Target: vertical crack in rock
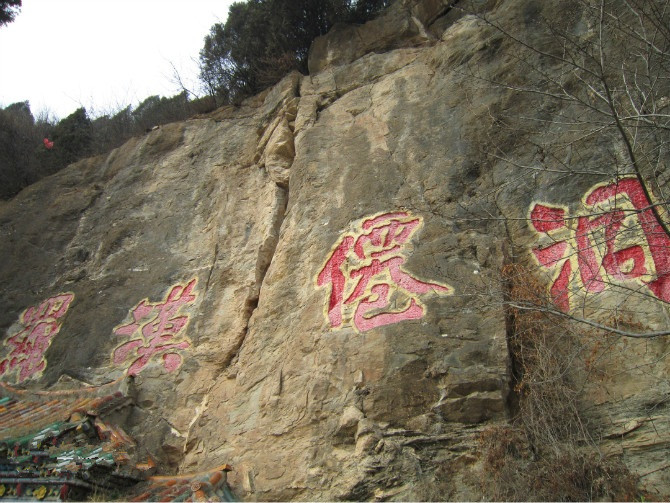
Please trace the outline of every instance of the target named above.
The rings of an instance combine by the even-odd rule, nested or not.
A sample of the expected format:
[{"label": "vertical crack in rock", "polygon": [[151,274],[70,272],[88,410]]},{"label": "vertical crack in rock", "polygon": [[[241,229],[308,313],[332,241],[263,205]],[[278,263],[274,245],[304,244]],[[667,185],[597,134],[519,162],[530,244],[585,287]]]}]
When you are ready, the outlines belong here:
[{"label": "vertical crack in rock", "polygon": [[255,289],[257,294],[255,298],[249,299],[255,304],[253,309],[257,306],[262,285],[275,253],[278,244],[280,231],[284,218],[288,200],[288,190],[277,185],[275,192],[275,201],[268,235],[259,250],[256,266],[256,282]]},{"label": "vertical crack in rock", "polygon": [[274,189],[275,191],[275,204],[272,212],[272,216],[267,236],[260,248],[258,252],[255,275],[256,279],[253,292],[245,302],[245,309],[244,318],[246,322],[244,327],[242,336],[238,339],[238,343],[232,352],[230,356],[224,363],[224,367],[227,367],[231,362],[235,360],[246,338],[249,328],[251,318],[258,305],[263,283],[270,266],[278,243],[281,226],[283,222],[288,199],[288,188],[285,189],[277,184]]},{"label": "vertical crack in rock", "polygon": [[[242,308],[240,329],[235,335],[221,362],[223,370],[236,361],[247,337],[252,317],[258,306],[264,281],[273,259],[279,242],[280,233],[285,217],[289,193],[289,173],[295,156],[294,135],[299,98],[295,95],[286,99],[283,105],[278,109],[260,137],[254,159],[255,165],[249,166],[250,170],[257,169],[263,181],[261,191],[258,195],[258,201],[268,201],[270,209],[259,213],[255,222],[262,236],[262,241],[257,249],[254,276]],[[201,438],[199,421],[209,406],[209,397],[217,381],[213,381],[201,403],[196,409],[183,437],[182,470],[193,462],[193,451],[198,449]],[[207,291],[220,254],[218,244],[215,248],[212,263],[205,286]]]},{"label": "vertical crack in rock", "polygon": [[213,254],[212,263],[209,269],[209,271],[205,285],[203,295],[207,292],[209,287],[212,275],[213,272],[217,262],[219,253],[219,245],[218,241],[215,245],[214,253]]},{"label": "vertical crack in rock", "polygon": [[300,98],[296,96],[288,100],[278,112],[276,117],[265,130],[259,141],[256,154],[256,159],[260,167],[265,169],[273,181],[282,188],[288,188],[290,168],[295,156],[295,124]]},{"label": "vertical crack in rock", "polygon": [[230,356],[224,360],[224,367],[229,366],[237,357],[243,345],[247,335],[251,318],[258,305],[263,283],[272,261],[278,244],[281,227],[283,223],[288,202],[289,190],[289,174],[295,155],[294,132],[299,100],[298,95],[288,99],[278,112],[275,118],[266,129],[259,140],[256,156],[259,168],[264,168],[270,180],[274,183],[271,189],[273,193],[273,204],[270,219],[267,225],[266,236],[258,251],[255,270],[255,283],[252,294],[246,299],[244,316],[245,322],[243,332]]},{"label": "vertical crack in rock", "polygon": [[[517,392],[515,391],[522,378],[522,370],[518,361],[515,355],[514,344],[516,321],[516,316],[514,311],[509,307],[508,303],[512,300],[513,290],[512,279],[503,273],[501,288],[503,297],[503,307],[505,319],[505,333],[508,356],[508,378],[509,392],[507,395],[506,406],[509,417],[514,417],[518,411],[519,403],[519,397]],[[503,271],[516,263],[516,258],[513,247],[514,243],[512,235],[509,228],[507,219],[502,218],[506,239],[503,243],[502,253],[503,255]],[[496,200],[496,206],[499,216],[503,217],[503,212]]]},{"label": "vertical crack in rock", "polygon": [[[204,396],[199,406],[197,406],[195,410],[194,415],[189,423],[187,430],[185,435],[180,435],[185,438],[184,442],[183,453],[186,453],[188,449],[190,435],[193,427],[207,409],[208,408],[209,394],[209,390]],[[211,391],[211,385],[210,388]]]}]

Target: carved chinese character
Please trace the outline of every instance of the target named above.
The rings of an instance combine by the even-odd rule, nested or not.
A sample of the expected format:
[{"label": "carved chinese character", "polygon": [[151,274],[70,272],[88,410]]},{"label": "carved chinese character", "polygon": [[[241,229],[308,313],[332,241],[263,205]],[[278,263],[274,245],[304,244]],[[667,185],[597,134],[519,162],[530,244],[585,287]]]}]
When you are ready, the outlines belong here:
[{"label": "carved chinese character", "polygon": [[558,308],[565,312],[570,310],[570,285],[577,281],[576,290],[594,293],[601,292],[613,284],[634,281],[649,288],[657,298],[670,303],[670,238],[664,233],[638,180],[632,177],[596,186],[587,193],[583,200],[583,214],[568,218],[564,208],[536,203],[529,214],[532,227],[551,243],[533,248],[534,256],[541,266],[557,271],[550,287],[551,296]]},{"label": "carved chinese character", "polygon": [[357,225],[354,232],[345,234],[334,249],[317,277],[317,286],[330,286],[330,294],[327,307],[327,317],[332,328],[339,328],[346,322],[353,322],[353,326],[360,332],[406,320],[412,320],[422,318],[426,310],[418,297],[430,292],[445,295],[453,293],[453,289],[448,285],[435,282],[424,282],[407,273],[402,267],[406,260],[404,248],[422,224],[421,217],[412,217],[407,212],[383,213],[369,218]]},{"label": "carved chinese character", "polygon": [[566,312],[570,310],[569,289],[572,276],[573,266],[571,259],[572,251],[569,230],[565,217],[566,210],[560,207],[553,207],[537,203],[533,208],[530,215],[531,224],[537,232],[546,234],[550,238],[551,244],[534,248],[533,253],[539,264],[546,268],[554,269],[558,271],[553,280],[550,289],[551,298],[558,308]]},{"label": "carved chinese character", "polygon": [[15,372],[17,383],[42,373],[46,367],[47,363],[44,355],[61,326],[61,319],[67,311],[74,298],[74,293],[63,293],[46,300],[37,306],[30,307],[22,313],[19,320],[23,328],[17,333],[8,337],[4,340],[4,345],[10,348],[8,355],[0,362],[0,374],[10,374]]},{"label": "carved chinese character", "polygon": [[177,285],[172,288],[163,302],[151,303],[146,299],[141,301],[131,312],[133,319],[130,323],[116,327],[114,333],[121,336],[135,337],[116,348],[113,353],[113,362],[117,365],[128,365],[127,374],[136,375],[148,364],[152,357],[158,355],[162,356],[164,368],[170,373],[176,370],[182,365],[182,357],[177,350],[187,349],[191,345],[189,340],[181,335],[189,319],[188,315],[179,315],[179,311],[185,305],[196,301],[196,296],[193,292],[196,282],[195,278],[185,285]]},{"label": "carved chinese character", "polygon": [[[646,272],[642,257],[647,259],[647,269],[655,271],[654,279],[645,283],[655,296],[670,303],[670,238],[663,230],[656,218],[642,187],[636,178],[627,178],[617,182],[594,188],[585,199],[586,206],[594,211],[602,207],[604,203],[608,203],[611,207],[624,209],[629,220],[636,218],[640,226],[634,228],[643,232],[632,232],[635,237],[639,236],[637,246],[633,246],[623,249],[619,252],[615,251],[614,246],[609,247],[605,259],[608,268],[622,279],[641,277]],[[630,223],[622,227],[627,230],[633,228],[634,224]],[[628,237],[629,242],[635,239]],[[620,223],[617,230],[621,228]],[[627,267],[626,271],[621,269]]]}]

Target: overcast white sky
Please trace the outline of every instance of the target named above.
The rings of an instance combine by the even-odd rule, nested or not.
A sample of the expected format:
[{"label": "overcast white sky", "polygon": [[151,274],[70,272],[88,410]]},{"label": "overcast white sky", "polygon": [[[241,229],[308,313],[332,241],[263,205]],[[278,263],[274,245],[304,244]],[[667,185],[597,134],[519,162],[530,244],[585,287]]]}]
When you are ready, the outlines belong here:
[{"label": "overcast white sky", "polygon": [[58,118],[63,118],[82,105],[95,116],[122,108],[129,104],[135,105],[150,95],[171,96],[181,91],[173,81],[172,63],[177,67],[188,88],[198,88],[196,58],[213,23],[225,21],[232,0],[23,0],[23,6],[15,21],[0,28],[0,108],[18,101],[29,100],[34,116],[47,108]]}]

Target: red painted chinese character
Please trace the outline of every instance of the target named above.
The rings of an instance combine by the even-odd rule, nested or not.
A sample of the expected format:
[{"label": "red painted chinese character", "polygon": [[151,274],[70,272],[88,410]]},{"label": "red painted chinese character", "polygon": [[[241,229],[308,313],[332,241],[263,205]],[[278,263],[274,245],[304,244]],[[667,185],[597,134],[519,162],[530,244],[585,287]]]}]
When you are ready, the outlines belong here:
[{"label": "red painted chinese character", "polygon": [[[604,202],[615,199],[618,195],[625,195],[635,210],[647,243],[649,252],[655,268],[655,279],[646,284],[656,297],[670,303],[670,239],[659,224],[651,208],[651,204],[647,198],[642,187],[636,178],[627,178],[608,185],[599,187],[592,191],[586,198],[586,204],[592,207]],[[613,272],[625,278],[638,276],[644,273],[644,250],[639,246],[635,246],[616,252],[610,247],[606,256],[607,265]],[[627,261],[633,262],[629,272],[625,273],[621,272],[620,265]]]},{"label": "red painted chinese character", "polygon": [[[578,218],[578,224],[575,236],[578,249],[578,261],[582,283],[588,292],[601,292],[607,287],[600,266],[608,276],[614,279],[622,280],[639,278],[647,273],[644,252],[641,246],[635,245],[616,252],[615,245],[618,234],[625,219],[625,213],[619,210],[615,210],[610,213],[592,218],[586,216]],[[606,249],[602,257],[596,241],[593,237],[593,231],[603,228],[604,234],[604,242]],[[628,272],[622,272],[622,266],[630,261],[632,264]]]},{"label": "red painted chinese character", "polygon": [[20,317],[20,322],[24,328],[16,334],[7,338],[3,343],[11,349],[7,357],[0,362],[0,374],[5,374],[17,371],[17,381],[21,382],[43,371],[47,364],[44,355],[51,343],[54,336],[59,332],[61,325],[60,320],[65,314],[74,298],[74,293],[64,293],[48,299],[37,306],[31,307],[25,310]]},{"label": "red painted chinese character", "polygon": [[188,316],[178,314],[181,307],[195,301],[196,296],[193,292],[197,279],[193,279],[185,286],[177,285],[172,288],[163,303],[149,303],[146,299],[142,301],[131,311],[133,318],[132,322],[115,328],[113,333],[123,336],[139,336],[118,346],[113,353],[113,362],[118,365],[129,362],[127,373],[131,375],[136,375],[146,366],[154,355],[162,354],[163,364],[168,373],[174,371],[181,366],[182,358],[175,350],[190,348],[190,342],[186,339],[172,341],[180,335],[188,321]]},{"label": "red painted chinese character", "polygon": [[[548,268],[558,268],[559,271],[550,288],[551,297],[556,306],[566,313],[570,308],[569,289],[572,273],[572,266],[568,251],[568,242],[565,240],[557,241],[545,247],[538,247],[533,250],[535,257],[542,266]],[[533,208],[530,215],[531,223],[536,231],[547,234],[552,231],[559,231],[567,229],[565,218],[565,210],[559,207],[552,207],[540,204],[536,204]]]},{"label": "red painted chinese character", "polygon": [[[670,303],[670,239],[663,231],[654,214],[637,178],[626,178],[613,183],[596,187],[585,196],[584,205],[590,215],[577,217],[576,232],[566,235],[563,231],[568,230],[564,209],[536,204],[531,211],[531,224],[537,232],[546,234],[555,241],[550,245],[533,249],[534,256],[543,267],[560,269],[550,288],[553,302],[564,312],[570,311],[569,287],[572,280],[573,260],[575,256],[580,279],[585,292],[602,292],[613,280],[622,281],[635,280],[644,284],[660,299]],[[655,270],[655,279],[648,282],[647,249]],[[641,243],[634,229],[641,229],[643,237]],[[633,225],[636,218],[640,226]]]},{"label": "red painted chinese character", "polygon": [[[424,308],[415,296],[429,293],[450,294],[454,290],[447,285],[422,281],[413,277],[400,267],[406,262],[401,250],[422,223],[420,217],[412,217],[404,212],[382,214],[365,220],[359,225],[355,234],[344,236],[334,250],[317,277],[317,286],[331,286],[327,310],[327,316],[332,328],[342,327],[344,318],[351,319],[355,328],[361,332],[406,320],[419,319],[424,315]],[[408,305],[402,310],[387,310],[390,306],[390,295],[391,291],[404,293],[409,299]]]}]

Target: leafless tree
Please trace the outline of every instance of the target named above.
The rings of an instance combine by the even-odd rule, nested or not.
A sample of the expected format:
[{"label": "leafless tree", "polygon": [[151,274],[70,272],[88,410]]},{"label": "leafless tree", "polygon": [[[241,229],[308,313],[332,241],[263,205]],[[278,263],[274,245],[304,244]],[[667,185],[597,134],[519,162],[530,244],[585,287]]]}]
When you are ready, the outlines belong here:
[{"label": "leafless tree", "polygon": [[[583,185],[599,183],[614,187],[599,199],[596,195],[572,215],[559,204],[538,205],[527,215],[504,215],[500,217],[507,225],[529,228],[538,235],[536,258],[550,269],[548,282],[563,282],[562,290],[555,286],[550,294],[552,303],[524,299],[523,303],[508,299],[509,305],[517,310],[538,310],[623,337],[648,338],[670,335],[670,329],[636,330],[617,321],[633,297],[658,305],[670,303],[670,229],[668,225],[670,171],[667,167],[670,138],[670,0],[572,0],[559,3],[563,16],[543,17],[540,9],[529,14],[533,26],[525,30],[470,7],[467,1],[455,5],[491,28],[494,37],[521,70],[510,76],[492,77],[473,66],[466,70],[475,82],[520,96],[537,105],[541,111],[516,114],[506,111],[492,111],[496,134],[502,132],[515,141],[491,141],[490,159],[513,167],[519,181],[543,177],[555,184],[578,178],[586,180]],[[604,309],[599,301],[589,304],[590,294],[607,288],[621,294],[617,304]],[[535,155],[532,159],[516,156],[520,142]],[[573,247],[562,244],[559,228],[571,235]],[[622,243],[634,244],[636,240],[641,248],[621,253]],[[559,260],[573,261],[572,267],[558,268]],[[565,256],[557,253],[560,246],[566,246]],[[527,4],[526,15],[534,5]]]},{"label": "leafless tree", "polygon": [[[592,406],[587,415],[579,399],[595,387],[611,395],[621,374],[648,384],[649,390],[640,389],[638,395],[647,403],[658,404],[670,384],[662,369],[667,368],[668,305],[670,298],[670,172],[667,168],[670,142],[670,0],[571,0],[563,2],[510,2],[507,7],[515,12],[476,10],[475,2],[457,1],[455,7],[476,18],[489,33],[483,48],[509,72],[493,70],[476,58],[460,68],[472,84],[473,97],[498,89],[500,100],[489,107],[489,130],[485,153],[492,168],[506,175],[500,183],[489,182],[490,192],[463,204],[462,224],[473,218],[497,223],[507,230],[505,265],[496,286],[504,291],[503,305],[507,315],[509,345],[520,412],[517,418],[531,447],[544,449],[544,459],[554,459],[556,472],[570,464],[566,454],[582,445],[597,453],[609,434],[601,430],[609,424]],[[635,397],[616,397],[608,410],[624,417],[635,413],[654,424],[656,405],[643,410]],[[660,465],[639,477],[655,476],[669,467]],[[634,360],[629,355],[644,352],[644,356]],[[528,205],[519,209],[519,200]]]}]

